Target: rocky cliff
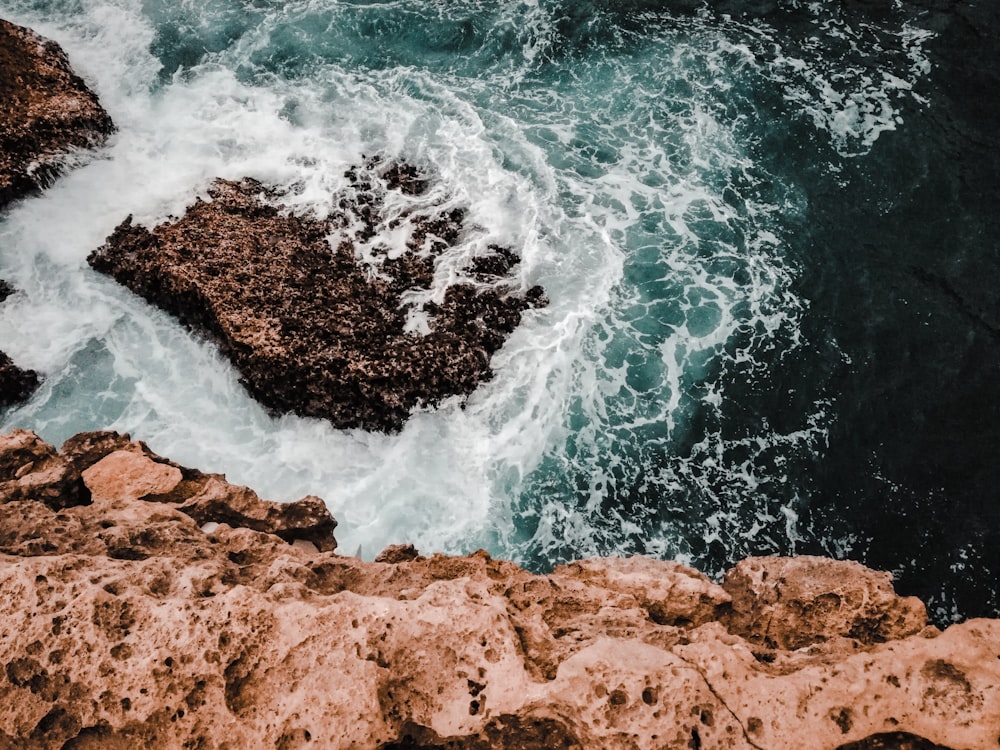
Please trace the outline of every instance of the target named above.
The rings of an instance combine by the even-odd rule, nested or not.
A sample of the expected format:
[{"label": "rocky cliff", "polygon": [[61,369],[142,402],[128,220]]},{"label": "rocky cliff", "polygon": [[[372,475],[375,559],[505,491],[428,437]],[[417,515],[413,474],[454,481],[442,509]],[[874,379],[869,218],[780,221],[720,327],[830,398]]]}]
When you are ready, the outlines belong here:
[{"label": "rocky cliff", "polygon": [[718,748],[996,748],[1000,733],[1000,622],[977,619],[939,631],[927,625],[922,603],[895,595],[888,576],[852,563],[813,558],[756,558],[740,562],[719,585],[683,565],[642,558],[586,560],[538,576],[481,552],[465,557],[421,556],[411,547],[392,547],[370,564],[333,552],[333,520],[315,497],[287,505],[270,504],[216,476],[181,467],[112,432],[73,437],[59,452],[22,430],[0,440],[0,747],[8,748]]}]

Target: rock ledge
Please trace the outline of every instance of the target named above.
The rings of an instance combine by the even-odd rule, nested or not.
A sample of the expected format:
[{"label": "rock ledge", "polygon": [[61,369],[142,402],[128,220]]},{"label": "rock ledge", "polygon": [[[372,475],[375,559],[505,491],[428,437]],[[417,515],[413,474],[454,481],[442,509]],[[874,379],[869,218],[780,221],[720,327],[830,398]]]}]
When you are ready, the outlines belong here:
[{"label": "rock ledge", "polygon": [[1000,731],[1000,621],[974,620],[940,631],[926,626],[923,604],[894,594],[888,576],[854,564],[814,558],[754,558],[738,564],[720,587],[690,567],[643,558],[585,560],[537,576],[480,552],[465,557],[423,556],[411,546],[393,546],[371,564],[330,551],[333,522],[317,498],[279,507],[216,476],[180,467],[116,433],[79,434],[57,451],[26,431],[0,438],[0,706],[0,748],[452,748],[762,748],[870,750],[874,749],[995,748]]}]

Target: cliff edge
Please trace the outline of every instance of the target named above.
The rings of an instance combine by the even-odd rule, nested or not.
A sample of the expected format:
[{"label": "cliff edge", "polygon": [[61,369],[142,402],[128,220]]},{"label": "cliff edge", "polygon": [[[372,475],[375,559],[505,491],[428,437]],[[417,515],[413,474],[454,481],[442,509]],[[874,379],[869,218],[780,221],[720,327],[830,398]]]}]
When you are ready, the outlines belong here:
[{"label": "cliff edge", "polygon": [[217,476],[179,466],[116,433],[79,434],[57,451],[28,431],[0,437],[0,704],[0,748],[419,748],[995,748],[1000,734],[1000,621],[974,620],[940,631],[928,626],[921,602],[894,594],[889,576],[853,563],[814,558],[754,558],[739,563],[719,585],[683,565],[643,558],[585,560],[538,576],[481,552],[463,557],[423,556],[410,546],[391,547],[370,564],[334,553],[333,520],[316,497],[285,505],[269,503]]}]

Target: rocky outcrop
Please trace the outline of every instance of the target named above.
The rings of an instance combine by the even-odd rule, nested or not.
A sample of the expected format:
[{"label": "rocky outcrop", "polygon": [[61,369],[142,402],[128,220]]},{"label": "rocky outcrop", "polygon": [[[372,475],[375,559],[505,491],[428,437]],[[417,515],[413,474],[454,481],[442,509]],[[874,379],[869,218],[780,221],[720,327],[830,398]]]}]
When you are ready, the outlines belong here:
[{"label": "rocky outcrop", "polygon": [[[325,219],[290,214],[274,191],[253,180],[213,182],[208,201],[199,200],[179,219],[148,230],[126,220],[89,259],[90,264],[217,341],[239,371],[251,395],[273,410],[329,419],[336,427],[398,430],[415,405],[433,405],[449,395],[467,394],[491,375],[489,359],[518,324],[525,309],[545,302],[539,287],[520,294],[510,275],[518,257],[498,246],[459,269],[439,269],[439,262],[464,232],[464,211],[426,198],[428,181],[410,166],[372,161],[348,173],[350,187],[332,198],[331,214]],[[434,296],[435,277],[458,274],[457,282],[442,281],[439,299]]]},{"label": "rocky outcrop", "polygon": [[[32,395],[39,385],[39,377],[34,371],[22,369],[16,366],[5,352],[0,351],[0,408],[20,403],[26,400]],[[14,292],[14,288],[0,278],[0,303]]]},{"label": "rocky outcrop", "polygon": [[[307,542],[318,551],[332,551],[337,547],[333,533],[337,524],[321,499],[310,496],[290,504],[262,500],[250,489],[229,484],[223,475],[206,473],[178,465],[153,453],[144,443],[131,441],[129,436],[111,432],[82,433],[66,441],[59,452],[29,431],[19,430],[0,438],[0,504],[12,506],[26,503],[32,517],[44,520],[53,517],[51,513],[91,504],[110,512],[118,512],[132,504],[141,509],[152,503],[168,506],[203,528],[227,524],[275,536],[288,543]],[[87,550],[125,559],[140,559],[157,554],[155,539],[147,551],[141,536],[122,536],[112,529],[116,525],[97,513],[65,528],[57,524],[49,533],[31,536],[39,526],[33,521],[26,534],[15,525],[4,525],[0,535],[3,545],[13,550],[34,550],[29,554],[53,554],[85,543],[76,537],[95,537],[85,541]],[[49,510],[31,508],[40,504]],[[87,527],[87,519],[97,525]]]},{"label": "rocky outcrop", "polygon": [[[243,490],[174,464],[112,432],[74,437],[59,453],[22,431],[0,445],[0,669],[0,748],[244,748],[793,748],[863,750],[995,747],[1000,731],[1000,621],[974,620],[940,631],[926,626],[923,605],[893,593],[887,577],[853,564],[810,558],[744,560],[720,586],[683,565],[642,558],[586,560],[538,576],[481,552],[466,557],[422,556],[411,546],[392,547],[371,564],[282,540],[299,521],[293,512],[272,520],[269,533],[235,524],[269,515],[248,508]],[[231,493],[240,509],[227,516],[218,500],[212,525],[186,511],[212,484],[217,497]]]},{"label": "rocky outcrop", "polygon": [[113,123],[94,95],[73,71],[63,50],[55,43],[45,39],[30,30],[0,19],[0,208],[27,193],[47,187],[66,163],[67,155],[76,149],[92,148],[101,144],[114,129]]}]

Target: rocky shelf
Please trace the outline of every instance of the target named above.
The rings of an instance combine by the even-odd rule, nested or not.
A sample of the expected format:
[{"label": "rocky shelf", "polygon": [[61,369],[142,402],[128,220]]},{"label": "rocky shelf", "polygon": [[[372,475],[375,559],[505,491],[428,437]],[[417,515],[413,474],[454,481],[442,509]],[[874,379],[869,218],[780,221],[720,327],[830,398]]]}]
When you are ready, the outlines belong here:
[{"label": "rocky shelf", "polygon": [[538,576],[481,552],[464,557],[422,556],[412,546],[389,547],[373,563],[335,554],[332,519],[316,497],[287,505],[271,504],[215,475],[185,469],[116,433],[78,434],[57,451],[28,431],[0,437],[0,706],[0,748],[443,748],[671,748],[908,749],[995,747],[1000,731],[1000,621],[975,619],[940,631],[928,625],[922,603],[895,594],[888,576],[855,563],[808,557],[747,559],[729,571],[721,585],[682,565],[643,558],[584,560]]},{"label": "rocky shelf", "polygon": [[[372,160],[348,173],[349,187],[332,199],[328,218],[295,215],[282,207],[276,191],[252,179],[213,182],[207,200],[197,200],[182,217],[149,230],[126,219],[89,259],[91,265],[218,342],[240,373],[249,393],[272,410],[328,419],[337,427],[397,431],[415,406],[435,405],[448,396],[468,394],[491,375],[490,358],[520,321],[524,310],[546,303],[540,287],[521,292],[511,273],[519,258],[506,248],[491,247],[488,253],[470,260],[454,282],[443,282],[436,298],[434,291],[438,260],[457,243],[466,227],[463,209],[421,200],[428,181],[410,165]],[[408,207],[389,216],[384,208],[388,193]],[[395,248],[382,239],[389,235],[406,238]]]}]

